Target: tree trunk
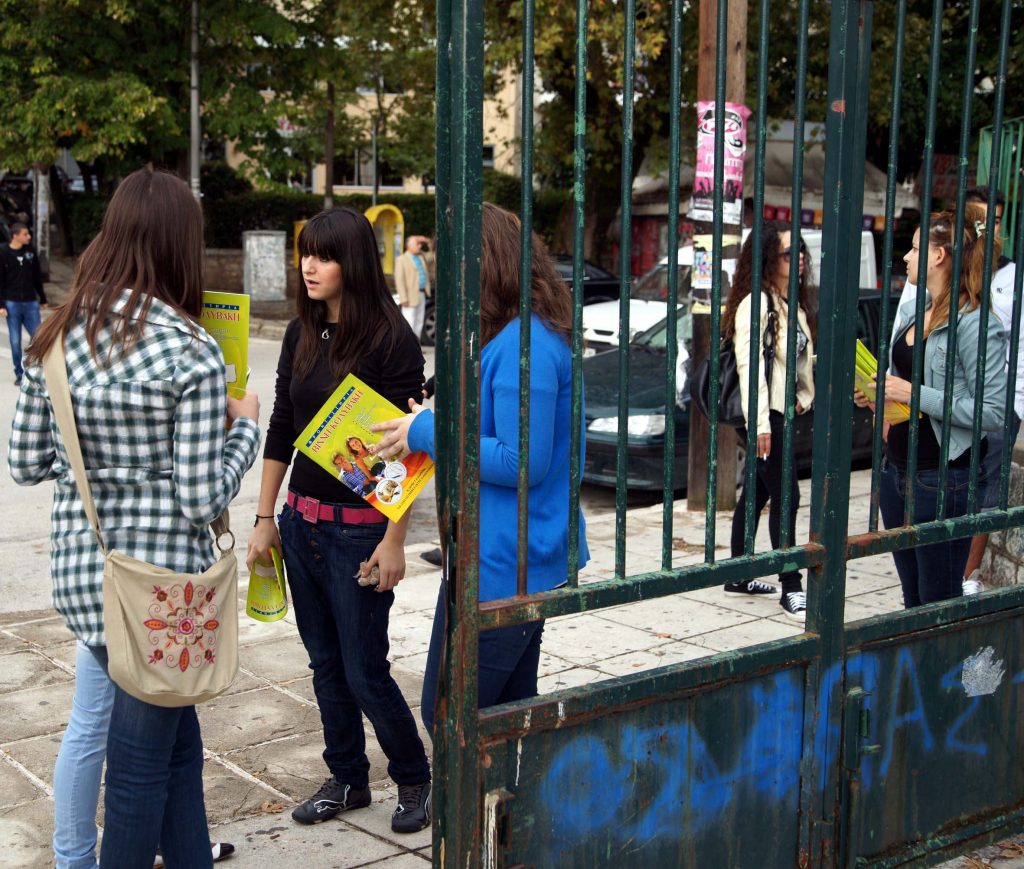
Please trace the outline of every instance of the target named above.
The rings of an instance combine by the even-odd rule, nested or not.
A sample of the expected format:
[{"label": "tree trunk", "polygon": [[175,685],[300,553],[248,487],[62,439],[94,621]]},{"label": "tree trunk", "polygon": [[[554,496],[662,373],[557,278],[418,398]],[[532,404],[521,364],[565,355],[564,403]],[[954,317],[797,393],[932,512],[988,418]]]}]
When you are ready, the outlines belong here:
[{"label": "tree trunk", "polygon": [[60,246],[62,255],[70,257],[75,255],[70,219],[65,192],[58,176],[56,166],[51,166],[49,172],[51,196],[60,234],[61,242]]},{"label": "tree trunk", "polygon": [[325,170],[324,209],[333,209],[334,202],[333,197],[334,175],[335,141],[335,90],[333,82],[327,82],[327,115],[325,133]]}]

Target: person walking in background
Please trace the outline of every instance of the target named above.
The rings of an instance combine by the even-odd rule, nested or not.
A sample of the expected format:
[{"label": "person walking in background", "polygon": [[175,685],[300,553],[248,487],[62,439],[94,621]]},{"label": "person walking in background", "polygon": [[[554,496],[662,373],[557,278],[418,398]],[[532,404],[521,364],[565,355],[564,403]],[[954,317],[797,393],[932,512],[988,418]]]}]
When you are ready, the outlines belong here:
[{"label": "person walking in background", "polygon": [[[369,763],[365,750],[364,713],[372,724],[399,792],[391,824],[394,832],[417,832],[430,824],[430,766],[412,714],[390,671],[388,625],[396,585],[404,578],[404,545],[410,513],[392,523],[339,479],[300,453],[295,459],[285,504],[274,522],[278,496],[293,456],[295,439],[350,372],[400,408],[422,391],[425,360],[414,335],[396,307],[385,283],[372,228],[364,215],[346,207],[319,213],[304,225],[298,240],[305,291],[298,296],[298,317],[287,326],[278,365],[275,403],[268,429],[256,522],[248,547],[248,566],[258,557],[268,559],[272,545],[283,553],[299,633],[308,654],[323,727],[325,762],[331,774],[319,789],[291,812],[295,821],[309,825],[370,804]],[[350,462],[370,476],[363,456],[371,458],[357,438],[345,446],[360,458]],[[369,575],[374,568],[379,569],[379,586],[361,585],[356,577]]]},{"label": "person walking in background", "polygon": [[[796,378],[796,414],[808,412],[815,398],[813,367],[815,327],[813,292],[809,277],[811,266],[804,244],[792,245],[791,231],[767,222],[762,231],[762,284],[760,289],[760,320],[756,333],[751,330],[751,295],[753,291],[753,233],[748,238],[741,251],[730,296],[722,317],[723,340],[733,339],[744,415],[748,425],[749,356],[752,342],[760,359],[755,424],[757,434],[755,492],[747,492],[746,482],[732,518],[731,553],[734,558],[744,553],[745,510],[747,498],[754,497],[755,531],[765,504],[769,503],[769,532],[772,548],[778,548],[781,540],[783,465],[794,464],[794,455],[782,452],[787,378]],[[782,587],[780,603],[786,615],[802,620],[807,607],[799,570],[779,574]],[[787,360],[788,336],[787,308],[791,269],[799,269],[796,350],[796,359]],[[754,595],[774,594],[775,586],[755,579],[725,583],[724,592]],[[791,478],[791,509],[788,528],[790,544],[795,544],[796,512],[799,506],[799,491],[795,471]],[[746,431],[739,429],[741,438],[746,442]]]},{"label": "person walking in background", "polygon": [[74,704],[54,770],[55,854],[58,867],[95,867],[96,813],[104,754],[107,762],[102,863],[104,869],[152,869],[158,845],[168,866],[207,867],[221,848],[210,849],[203,793],[203,746],[195,706],[167,708],[137,700],[108,679],[103,600],[105,557],[85,512],[63,439],[59,433],[41,364],[52,346],[62,345],[87,480],[107,548],[179,573],[202,573],[216,561],[209,526],[234,498],[259,446],[258,397],[228,398],[222,350],[201,327],[203,246],[202,211],[185,182],[167,173],[140,169],[121,182],[103,217],[100,233],[81,256],[69,299],[40,329],[26,355],[27,363],[10,439],[8,461],[13,480],[24,486],[55,479],[51,537],[53,604],[79,641]]},{"label": "person walking in background", "polygon": [[[921,257],[925,257],[928,299],[923,321],[916,321],[916,298],[901,303],[896,319],[885,386],[885,401],[911,403],[914,345],[924,341],[923,381],[920,385],[920,419],[916,479],[907,479],[910,422],[890,424],[886,439],[886,461],[880,485],[880,510],[886,528],[903,527],[907,489],[914,489],[914,509],[910,521],[915,524],[936,520],[946,377],[954,377],[944,510],[947,518],[963,516],[967,511],[980,342],[987,344],[981,419],[984,432],[1001,432],[1004,422],[1007,344],[999,316],[989,317],[987,333],[980,333],[984,246],[984,211],[973,204],[967,206],[962,234],[963,253],[961,274],[953,275],[952,262],[955,214],[948,211],[931,214],[928,238],[922,240],[920,230],[915,231],[912,248],[904,257],[910,276],[917,276]],[[892,552],[907,608],[958,597],[963,593],[963,574],[971,545],[969,537]],[[954,303],[958,308],[955,360],[947,360],[949,308]],[[982,463],[989,447],[986,435],[979,445]],[[871,406],[863,393],[857,392],[854,399],[861,406]],[[994,238],[994,254],[998,256],[1002,245]]]},{"label": "person walking in background", "polygon": [[[520,338],[519,300],[521,225],[516,215],[484,202],[480,278],[481,351],[480,358],[480,491],[479,598],[484,601],[513,596],[517,593],[517,565]],[[565,585],[568,572],[569,486],[572,360],[570,341],[572,330],[572,303],[543,243],[535,233],[532,238],[529,461],[527,588],[531,594]],[[535,695],[544,619],[480,632],[478,655],[478,705],[482,708]],[[436,455],[434,413],[410,399],[411,415],[371,426],[384,434],[374,451],[385,459],[408,450]],[[426,729],[433,734],[437,684],[447,628],[446,592],[443,580],[438,596],[425,671],[421,712]],[[582,512],[579,516],[579,567],[589,560]],[[581,433],[580,461],[582,467],[585,439]]]},{"label": "person walking in background", "polygon": [[15,385],[21,386],[23,373],[22,354],[22,327],[32,339],[41,322],[41,309],[47,306],[38,254],[31,245],[31,232],[24,223],[16,222],[10,225],[11,240],[8,245],[0,250],[0,317],[6,318],[13,361]]},{"label": "person walking in background", "polygon": [[432,288],[426,254],[428,247],[423,236],[416,235],[408,238],[405,252],[397,260],[395,266],[395,283],[403,316],[409,324],[418,340],[423,330],[426,299],[431,296]]}]

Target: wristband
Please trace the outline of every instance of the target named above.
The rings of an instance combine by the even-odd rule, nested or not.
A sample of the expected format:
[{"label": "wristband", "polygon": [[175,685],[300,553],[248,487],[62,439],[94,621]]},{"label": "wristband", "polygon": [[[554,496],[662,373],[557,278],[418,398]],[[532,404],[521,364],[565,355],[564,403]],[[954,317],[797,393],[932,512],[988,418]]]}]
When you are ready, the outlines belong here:
[{"label": "wristband", "polygon": [[256,527],[261,519],[274,519],[274,515],[264,515],[256,514],[253,527]]}]

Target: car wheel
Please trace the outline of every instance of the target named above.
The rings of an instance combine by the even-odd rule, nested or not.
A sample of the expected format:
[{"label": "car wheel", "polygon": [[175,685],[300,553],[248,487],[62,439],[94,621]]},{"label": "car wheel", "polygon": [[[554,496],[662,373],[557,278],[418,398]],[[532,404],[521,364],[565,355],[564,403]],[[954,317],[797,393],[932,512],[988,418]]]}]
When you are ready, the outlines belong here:
[{"label": "car wheel", "polygon": [[421,333],[420,340],[422,346],[433,347],[436,341],[436,308],[433,304],[426,308],[424,319],[424,324]]}]

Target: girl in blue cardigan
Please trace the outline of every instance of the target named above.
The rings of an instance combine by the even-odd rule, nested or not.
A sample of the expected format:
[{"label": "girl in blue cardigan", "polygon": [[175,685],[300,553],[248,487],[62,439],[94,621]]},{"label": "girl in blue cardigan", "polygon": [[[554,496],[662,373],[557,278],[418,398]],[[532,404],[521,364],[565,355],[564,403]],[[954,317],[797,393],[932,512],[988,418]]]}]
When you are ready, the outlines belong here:
[{"label": "girl in blue cardigan", "polygon": [[[516,215],[485,202],[482,220],[480,402],[480,505],[479,593],[481,602],[516,595],[520,344],[519,298],[521,225]],[[541,240],[532,236],[532,303],[530,365],[530,429],[527,572],[529,593],[551,590],[567,582],[569,545],[568,534],[572,354],[570,348],[573,303]],[[478,704],[481,708],[536,695],[543,620],[480,632]],[[373,427],[387,433],[376,447],[377,454],[386,458],[403,450],[424,451],[435,457],[435,429],[433,412],[411,401],[412,414]],[[428,732],[433,730],[436,686],[445,634],[445,590],[442,584],[437,604],[424,681],[422,713]],[[589,560],[582,514],[579,523],[579,567]],[[581,466],[584,440],[581,436]]]}]

